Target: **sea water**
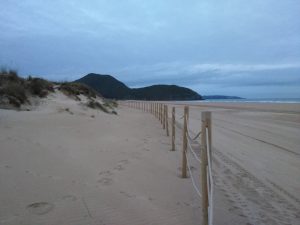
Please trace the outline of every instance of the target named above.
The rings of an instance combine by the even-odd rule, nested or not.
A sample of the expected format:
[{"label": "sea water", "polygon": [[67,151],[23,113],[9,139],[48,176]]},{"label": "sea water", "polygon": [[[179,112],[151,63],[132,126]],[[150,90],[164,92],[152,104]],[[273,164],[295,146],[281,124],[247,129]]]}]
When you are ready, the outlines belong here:
[{"label": "sea water", "polygon": [[200,102],[229,102],[233,103],[234,102],[239,103],[237,102],[244,103],[300,103],[300,98],[257,98],[253,99],[215,99],[203,100]]}]

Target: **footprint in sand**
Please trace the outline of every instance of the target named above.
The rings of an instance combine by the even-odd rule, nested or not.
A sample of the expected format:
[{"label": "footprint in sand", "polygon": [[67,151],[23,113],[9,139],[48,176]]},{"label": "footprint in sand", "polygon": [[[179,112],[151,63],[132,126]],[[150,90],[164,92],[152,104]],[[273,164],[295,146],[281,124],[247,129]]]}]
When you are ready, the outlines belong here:
[{"label": "footprint in sand", "polygon": [[129,160],[123,159],[125,160],[120,160],[119,163],[124,164],[128,164],[129,162]]},{"label": "footprint in sand", "polygon": [[102,177],[99,181],[98,179],[98,183],[102,183],[101,184],[106,186],[108,185],[111,185],[113,181],[111,178],[105,178],[107,177],[103,178]]},{"label": "footprint in sand", "polygon": [[121,165],[116,165],[118,166],[114,167],[114,169],[120,171],[126,169]]},{"label": "footprint in sand", "polygon": [[48,213],[53,210],[54,206],[52,203],[44,202],[36,202],[31,204],[26,207],[29,211],[31,213],[37,215],[43,215]]},{"label": "footprint in sand", "polygon": [[135,198],[136,196],[137,195],[132,195],[124,191],[120,191],[120,193],[129,198]]},{"label": "footprint in sand", "polygon": [[70,201],[76,201],[77,199],[78,198],[74,195],[66,195],[62,197],[63,200]]},{"label": "footprint in sand", "polygon": [[107,170],[105,171],[103,171],[99,172],[99,176],[103,176],[101,175],[108,176],[112,176],[113,174],[111,171]]},{"label": "footprint in sand", "polygon": [[120,171],[125,169],[123,165],[125,165],[129,163],[129,160],[123,159],[125,160],[121,160],[119,161],[117,166],[113,168],[115,169],[113,170],[117,170]]}]

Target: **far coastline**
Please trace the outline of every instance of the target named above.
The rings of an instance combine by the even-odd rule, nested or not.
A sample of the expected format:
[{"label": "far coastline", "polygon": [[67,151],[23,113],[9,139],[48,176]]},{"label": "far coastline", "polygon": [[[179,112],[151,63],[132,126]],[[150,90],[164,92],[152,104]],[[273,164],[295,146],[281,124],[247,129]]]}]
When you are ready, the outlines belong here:
[{"label": "far coastline", "polygon": [[200,102],[222,102],[235,103],[233,102],[242,103],[300,103],[300,98],[242,98],[238,99],[205,99]]}]

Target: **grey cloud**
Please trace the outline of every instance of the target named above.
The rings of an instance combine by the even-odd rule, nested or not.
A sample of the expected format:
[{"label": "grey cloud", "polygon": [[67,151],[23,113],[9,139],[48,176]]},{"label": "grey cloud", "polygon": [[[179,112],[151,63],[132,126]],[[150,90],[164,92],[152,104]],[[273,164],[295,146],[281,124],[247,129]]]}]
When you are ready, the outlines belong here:
[{"label": "grey cloud", "polygon": [[[173,83],[205,90],[220,88],[225,92],[229,92],[238,86],[257,88],[264,87],[275,88],[282,84],[296,86],[299,80],[300,44],[299,1],[287,0],[283,1],[259,0],[248,1],[236,0],[221,1],[215,0],[193,0],[184,2],[180,0],[160,0],[143,1],[137,0],[117,1],[92,0],[86,1],[76,0],[64,1],[60,0],[44,1],[29,0],[23,1],[11,0],[1,2],[0,15],[0,48],[0,65],[13,67],[25,75],[30,74],[43,75],[54,80],[67,79],[72,80],[90,72],[111,74],[131,85],[137,86],[158,83]],[[291,92],[286,87],[286,94]]]},{"label": "grey cloud", "polygon": [[291,85],[300,84],[300,63],[266,64],[236,64],[238,65],[230,64],[193,64],[189,65],[184,63],[175,62],[171,63],[163,63],[147,66],[137,66],[123,69],[123,73],[133,74],[132,77],[127,77],[126,81],[133,85],[144,85],[148,83],[158,83],[171,82],[177,84],[182,84],[189,85],[198,83],[212,84],[226,86],[246,86]]}]

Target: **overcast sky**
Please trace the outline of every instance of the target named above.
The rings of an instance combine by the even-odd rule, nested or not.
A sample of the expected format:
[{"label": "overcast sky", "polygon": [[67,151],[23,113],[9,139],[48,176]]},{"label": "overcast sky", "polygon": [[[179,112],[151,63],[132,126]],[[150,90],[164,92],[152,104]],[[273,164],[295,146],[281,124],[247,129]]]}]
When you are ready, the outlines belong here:
[{"label": "overcast sky", "polygon": [[192,0],[186,1],[176,0],[45,0],[0,0],[0,66],[15,69],[22,75],[35,75],[54,80],[74,80],[90,72],[113,75],[131,87],[137,87],[161,83],[182,85],[193,89],[203,95],[214,94],[234,95],[244,97],[300,97],[300,0]]}]

